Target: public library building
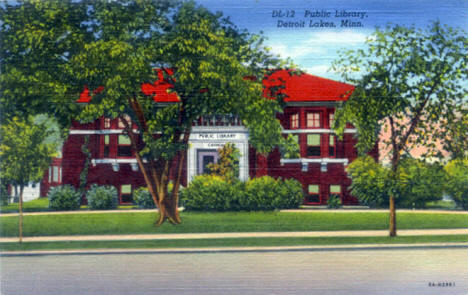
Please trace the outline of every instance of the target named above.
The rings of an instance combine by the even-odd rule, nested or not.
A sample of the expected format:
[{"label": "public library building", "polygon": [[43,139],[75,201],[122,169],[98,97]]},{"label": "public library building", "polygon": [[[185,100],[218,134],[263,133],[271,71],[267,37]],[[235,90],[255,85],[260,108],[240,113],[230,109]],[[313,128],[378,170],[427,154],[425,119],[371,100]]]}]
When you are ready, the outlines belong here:
[{"label": "public library building", "polygon": [[[228,143],[233,143],[240,152],[239,167],[239,176],[241,180],[267,175],[274,177],[294,178],[303,184],[304,196],[303,203],[307,205],[325,205],[330,195],[339,195],[343,205],[356,205],[359,201],[350,195],[348,188],[351,182],[345,171],[346,166],[357,157],[355,129],[346,127],[342,141],[338,139],[331,128],[337,104],[348,99],[354,89],[351,85],[307,74],[291,75],[285,70],[278,70],[264,80],[265,85],[280,80],[285,81],[286,106],[283,113],[277,115],[283,128],[284,136],[292,134],[300,145],[300,157],[292,159],[283,159],[277,148],[267,156],[259,155],[249,144],[249,135],[239,118],[232,116],[222,116],[204,117],[194,121],[184,165],[182,185],[186,185],[196,176],[207,172],[207,165],[218,160],[218,149]],[[88,157],[90,161],[87,184],[112,185],[118,189],[120,204],[130,204],[132,200],[132,191],[146,185],[130,146],[130,141],[123,132],[124,125],[116,119],[101,118],[90,124],[73,123],[68,137],[63,146],[62,159],[54,159],[44,176],[41,186],[41,195],[45,196],[52,185],[69,184],[79,188],[80,176]],[[155,94],[154,101],[169,103],[177,102],[177,94],[167,92],[168,84],[161,79],[154,84],[142,84],[142,92]],[[86,89],[79,98],[82,102],[90,99]],[[85,154],[81,149],[87,140],[89,153]],[[370,155],[378,157],[377,145]]]}]

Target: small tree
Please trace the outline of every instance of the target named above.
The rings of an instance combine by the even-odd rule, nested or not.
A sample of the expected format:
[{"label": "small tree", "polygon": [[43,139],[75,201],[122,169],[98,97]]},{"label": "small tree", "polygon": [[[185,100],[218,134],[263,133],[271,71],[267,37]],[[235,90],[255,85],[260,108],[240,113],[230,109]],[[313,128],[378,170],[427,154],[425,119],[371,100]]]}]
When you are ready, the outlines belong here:
[{"label": "small tree", "polygon": [[35,123],[31,116],[26,121],[15,117],[0,127],[0,172],[1,178],[8,179],[11,184],[19,187],[19,241],[22,242],[23,208],[23,192],[24,188],[29,182],[38,181],[42,178],[43,172],[49,164],[51,157],[55,156],[56,148],[55,143],[45,143],[46,139],[52,132],[44,123]]},{"label": "small tree", "polygon": [[450,161],[444,168],[448,176],[445,188],[450,195],[456,203],[459,206],[468,211],[468,159],[459,159]]},{"label": "small tree", "polygon": [[231,181],[239,177],[239,161],[240,155],[239,151],[235,146],[235,145],[231,143],[226,143],[222,148],[218,149],[219,158],[218,163],[210,163],[207,168],[210,170],[210,174],[217,175],[222,177],[229,181]]},{"label": "small tree", "polygon": [[440,151],[435,140],[448,140],[445,136],[444,129],[453,129],[457,116],[466,112],[468,90],[464,84],[468,76],[468,40],[464,32],[441,25],[436,21],[426,30],[398,26],[388,27],[384,30],[377,29],[373,36],[367,40],[367,48],[355,51],[351,50],[343,53],[333,66],[347,81],[357,86],[350,98],[337,113],[336,119],[339,133],[343,132],[346,122],[350,122],[357,128],[358,150],[362,154],[373,148],[382,130],[384,123],[390,130],[390,138],[383,143],[390,147],[391,173],[393,191],[389,198],[390,215],[389,230],[390,236],[396,236],[396,219],[395,202],[396,184],[398,180],[398,171],[403,153],[417,145],[427,149],[427,156],[440,156]]}]

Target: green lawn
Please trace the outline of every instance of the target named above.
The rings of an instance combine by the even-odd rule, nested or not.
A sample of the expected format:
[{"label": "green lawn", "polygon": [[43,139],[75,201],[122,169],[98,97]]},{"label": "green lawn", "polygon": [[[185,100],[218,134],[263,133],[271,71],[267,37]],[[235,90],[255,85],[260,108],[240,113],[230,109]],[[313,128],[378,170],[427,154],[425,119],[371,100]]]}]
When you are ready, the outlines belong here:
[{"label": "green lawn", "polygon": [[[121,213],[92,213],[45,215],[24,215],[24,236],[33,236],[123,234],[166,233],[233,232],[297,231],[324,231],[347,230],[375,230],[388,228],[388,213],[381,212],[345,213],[323,212],[248,212],[226,213],[205,213],[181,212],[182,223],[176,226],[166,223],[158,228],[153,226],[157,216],[157,213],[132,211]],[[404,212],[396,214],[398,229],[468,228],[468,214],[421,213]],[[1,216],[0,221],[0,236],[9,237],[18,235],[18,216]]]},{"label": "green lawn", "polygon": [[[24,212],[41,212],[54,211],[49,208],[49,202],[48,198],[41,198],[22,203]],[[19,203],[11,203],[5,206],[0,206],[0,213],[15,213],[19,211]],[[119,205],[117,209],[132,209],[137,208],[137,205]],[[79,210],[87,210],[90,208],[86,205],[82,205]]]},{"label": "green lawn", "polygon": [[[49,200],[46,198],[40,198],[38,199],[37,199],[26,202],[23,203],[23,211],[28,212],[49,211]],[[14,212],[18,212],[19,208],[18,210],[19,204],[17,203],[11,203],[5,206],[0,206],[0,212],[3,213]]]},{"label": "green lawn", "polygon": [[110,249],[121,248],[146,249],[150,248],[154,249],[161,248],[223,247],[284,246],[301,246],[324,245],[382,244],[398,244],[427,243],[450,242],[468,242],[468,235],[452,235],[450,236],[408,236],[391,238],[387,237],[334,237],[318,238],[314,237],[300,238],[237,238],[215,239],[196,239],[174,240],[149,240],[115,241],[84,241],[62,242],[29,242],[20,244],[18,243],[0,243],[0,251],[41,250],[68,249]]}]

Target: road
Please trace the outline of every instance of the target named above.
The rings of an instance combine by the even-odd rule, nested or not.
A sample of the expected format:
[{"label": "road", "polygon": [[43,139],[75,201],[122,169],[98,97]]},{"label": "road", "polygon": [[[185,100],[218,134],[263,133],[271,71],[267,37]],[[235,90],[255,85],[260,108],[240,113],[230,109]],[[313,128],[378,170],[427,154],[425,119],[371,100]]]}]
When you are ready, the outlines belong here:
[{"label": "road", "polygon": [[[154,295],[169,294],[329,294],[468,294],[468,250],[464,247],[450,249],[412,249],[308,251],[272,252],[147,254],[68,255],[13,257],[0,257],[1,289],[3,295],[40,294],[54,295],[75,294],[115,295],[120,294]],[[432,283],[452,283],[456,286],[428,286]]]}]

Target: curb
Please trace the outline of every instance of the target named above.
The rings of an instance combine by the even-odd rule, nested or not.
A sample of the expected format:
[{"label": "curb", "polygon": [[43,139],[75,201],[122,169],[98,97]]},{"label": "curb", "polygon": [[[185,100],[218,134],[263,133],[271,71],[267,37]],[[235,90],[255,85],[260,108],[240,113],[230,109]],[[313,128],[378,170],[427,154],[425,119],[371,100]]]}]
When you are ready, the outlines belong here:
[{"label": "curb", "polygon": [[419,243],[417,244],[362,244],[358,245],[306,246],[261,247],[228,247],[206,248],[172,248],[150,249],[106,249],[84,250],[46,250],[24,251],[10,251],[0,252],[0,257],[16,257],[39,256],[60,256],[65,255],[69,256],[76,255],[125,255],[148,254],[202,254],[225,253],[257,253],[280,252],[306,252],[339,251],[392,250],[411,250],[434,249],[468,249],[468,243],[431,243],[429,244]]}]

